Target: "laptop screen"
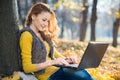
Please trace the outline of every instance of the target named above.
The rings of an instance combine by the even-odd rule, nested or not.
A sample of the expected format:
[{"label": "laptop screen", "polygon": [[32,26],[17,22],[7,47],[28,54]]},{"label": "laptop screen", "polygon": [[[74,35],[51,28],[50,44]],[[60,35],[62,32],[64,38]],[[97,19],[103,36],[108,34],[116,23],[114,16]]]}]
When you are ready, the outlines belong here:
[{"label": "laptop screen", "polygon": [[89,42],[87,47],[83,55],[78,68],[82,69],[89,68],[93,68],[98,67],[102,59],[107,48],[109,44],[110,43],[102,42]]}]

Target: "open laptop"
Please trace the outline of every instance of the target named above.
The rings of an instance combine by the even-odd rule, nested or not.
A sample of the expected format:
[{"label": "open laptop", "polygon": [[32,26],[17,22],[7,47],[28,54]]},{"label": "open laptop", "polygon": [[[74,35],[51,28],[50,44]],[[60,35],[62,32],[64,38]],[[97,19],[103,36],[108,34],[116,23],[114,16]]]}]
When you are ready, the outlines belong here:
[{"label": "open laptop", "polygon": [[70,68],[79,69],[94,68],[98,67],[106,51],[109,44],[110,43],[102,42],[89,42],[87,47],[81,59],[80,58],[80,63],[78,64],[70,64],[66,66],[60,65],[56,65],[54,66],[61,67]]}]

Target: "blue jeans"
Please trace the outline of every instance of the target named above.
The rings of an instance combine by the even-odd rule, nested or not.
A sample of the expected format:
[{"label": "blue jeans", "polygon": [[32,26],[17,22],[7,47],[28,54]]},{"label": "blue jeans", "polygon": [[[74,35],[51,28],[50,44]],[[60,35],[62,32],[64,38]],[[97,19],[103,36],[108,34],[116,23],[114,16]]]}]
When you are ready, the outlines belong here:
[{"label": "blue jeans", "polygon": [[66,68],[60,68],[59,70],[52,75],[50,77],[48,80],[94,80],[87,71],[83,69],[81,70],[74,70]]}]

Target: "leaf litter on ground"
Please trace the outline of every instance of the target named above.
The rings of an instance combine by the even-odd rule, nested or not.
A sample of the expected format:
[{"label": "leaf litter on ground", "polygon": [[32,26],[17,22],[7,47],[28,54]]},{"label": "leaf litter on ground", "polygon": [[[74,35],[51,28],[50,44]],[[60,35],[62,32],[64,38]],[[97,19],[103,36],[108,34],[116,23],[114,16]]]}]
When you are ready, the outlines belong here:
[{"label": "leaf litter on ground", "polygon": [[[93,77],[95,80],[120,80],[120,49],[118,48],[112,47],[110,44],[109,47],[108,47],[104,56],[99,66],[99,67],[96,68],[86,69]],[[72,55],[77,56],[77,58],[80,56],[82,56],[87,46],[88,42],[82,42],[75,40],[71,40],[59,39],[56,47],[59,52],[63,55],[67,57],[71,56]]]}]

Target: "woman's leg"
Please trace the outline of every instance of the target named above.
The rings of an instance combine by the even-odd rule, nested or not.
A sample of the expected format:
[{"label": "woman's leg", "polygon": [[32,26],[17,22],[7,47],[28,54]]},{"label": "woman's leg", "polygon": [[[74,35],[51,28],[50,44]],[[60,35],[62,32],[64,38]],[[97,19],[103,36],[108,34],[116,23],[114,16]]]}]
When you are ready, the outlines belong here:
[{"label": "woman's leg", "polygon": [[83,69],[79,70],[70,69],[66,68],[63,68],[64,76],[68,78],[65,80],[94,80],[87,71]]},{"label": "woman's leg", "polygon": [[63,69],[61,67],[59,70],[52,75],[50,77],[48,80],[66,80],[64,74]]},{"label": "woman's leg", "polygon": [[81,70],[74,70],[66,68],[62,68],[59,70],[51,76],[48,80],[93,80],[93,79],[87,71],[83,69]]}]

